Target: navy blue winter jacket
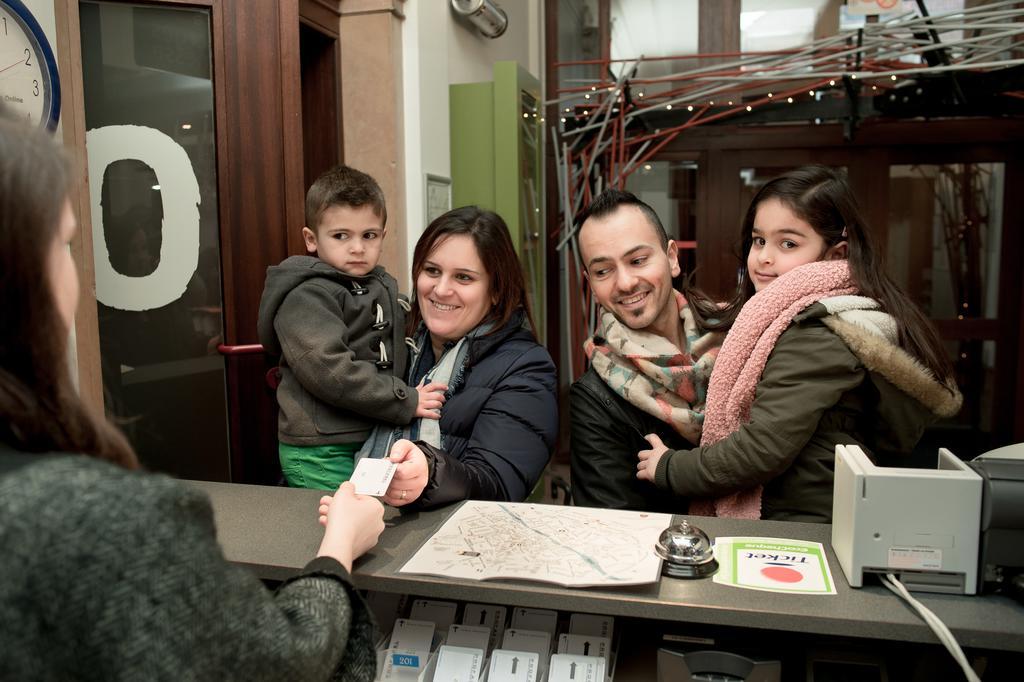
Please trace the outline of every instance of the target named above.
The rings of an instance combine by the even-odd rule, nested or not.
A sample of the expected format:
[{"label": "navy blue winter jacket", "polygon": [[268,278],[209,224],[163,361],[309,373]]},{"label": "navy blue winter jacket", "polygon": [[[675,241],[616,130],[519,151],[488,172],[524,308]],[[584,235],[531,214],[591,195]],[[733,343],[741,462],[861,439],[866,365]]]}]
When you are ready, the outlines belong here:
[{"label": "navy blue winter jacket", "polygon": [[[557,382],[556,369],[546,349],[537,343],[532,332],[523,325],[524,316],[520,310],[501,330],[482,337],[470,339],[465,372],[450,385],[440,421],[442,447],[438,449],[420,441],[416,443],[428,458],[430,478],[420,498],[410,507],[420,509],[433,507],[463,499],[522,501],[531,491],[544,470],[554,446],[558,431]],[[413,363],[409,379],[414,386],[435,363],[429,341],[423,341],[423,354]]]}]

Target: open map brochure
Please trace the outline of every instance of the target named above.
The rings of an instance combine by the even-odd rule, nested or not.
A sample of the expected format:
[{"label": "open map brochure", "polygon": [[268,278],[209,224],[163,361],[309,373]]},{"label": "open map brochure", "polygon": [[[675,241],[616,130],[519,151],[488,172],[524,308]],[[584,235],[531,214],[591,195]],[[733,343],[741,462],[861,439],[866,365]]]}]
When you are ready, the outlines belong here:
[{"label": "open map brochure", "polygon": [[520,503],[465,501],[403,567],[400,572],[476,580],[493,579],[515,579],[547,582],[569,587],[634,585],[658,582],[662,560],[653,551],[660,533],[671,524],[672,515],[664,514]]}]

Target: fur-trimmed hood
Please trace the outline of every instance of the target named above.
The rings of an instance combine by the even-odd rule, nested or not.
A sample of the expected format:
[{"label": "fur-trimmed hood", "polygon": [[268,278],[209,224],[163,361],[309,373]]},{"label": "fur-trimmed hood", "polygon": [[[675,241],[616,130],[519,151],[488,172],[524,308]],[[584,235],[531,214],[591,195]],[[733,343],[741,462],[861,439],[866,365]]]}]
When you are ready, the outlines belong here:
[{"label": "fur-trimmed hood", "polygon": [[880,309],[878,302],[871,298],[850,295],[823,299],[800,314],[797,319],[817,317],[837,335],[861,361],[867,369],[880,375],[896,387],[922,404],[938,417],[951,417],[959,411],[962,404],[962,396],[956,385],[939,381],[929,369],[909,353],[897,345],[898,333],[895,320]]}]

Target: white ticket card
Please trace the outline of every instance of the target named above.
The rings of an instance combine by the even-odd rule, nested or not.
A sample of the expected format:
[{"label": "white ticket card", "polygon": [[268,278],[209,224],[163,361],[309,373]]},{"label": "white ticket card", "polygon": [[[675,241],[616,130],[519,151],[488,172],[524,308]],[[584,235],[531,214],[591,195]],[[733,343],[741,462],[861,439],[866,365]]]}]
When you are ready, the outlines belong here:
[{"label": "white ticket card", "polygon": [[571,634],[563,634],[559,637],[558,648],[558,654],[569,654],[587,656],[597,656],[609,661],[610,649],[610,642],[607,638],[587,635]]},{"label": "white ticket card", "polygon": [[488,649],[492,650],[498,646],[504,634],[507,611],[505,606],[467,603],[464,609],[462,623],[468,625],[491,627],[491,634]]},{"label": "white ticket card", "polygon": [[439,648],[438,657],[433,679],[438,681],[451,682],[478,682],[484,658],[484,651],[480,649],[445,645]]},{"label": "white ticket card", "polygon": [[536,682],[538,677],[539,659],[537,653],[500,649],[496,649],[492,654],[488,671],[488,682]]},{"label": "white ticket card", "polygon": [[422,651],[430,652],[436,624],[432,622],[407,619],[398,619],[395,623],[389,645],[390,649]]},{"label": "white ticket card", "polygon": [[430,658],[429,651],[412,651],[388,649],[383,652],[383,663],[379,680],[390,682],[401,680],[417,680],[421,671],[428,665]]},{"label": "white ticket card", "polygon": [[506,650],[527,651],[536,653],[542,661],[546,661],[551,651],[551,635],[543,631],[526,630],[510,628],[505,632],[501,648]]},{"label": "white ticket card", "polygon": [[481,649],[486,652],[489,648],[490,643],[491,629],[486,626],[453,624],[449,628],[446,643],[450,646],[465,647]]},{"label": "white ticket card", "polygon": [[433,622],[439,631],[446,632],[449,626],[454,623],[458,604],[454,602],[417,599],[413,603],[410,613],[410,619]]},{"label": "white ticket card", "polygon": [[570,616],[570,622],[568,632],[572,634],[581,634],[612,638],[614,623],[614,618],[610,616],[592,614],[572,613]]},{"label": "white ticket card", "polygon": [[547,682],[605,682],[605,662],[602,658],[590,656],[582,656],[566,654],[554,654],[551,659]]},{"label": "white ticket card", "polygon": [[512,618],[511,627],[524,630],[537,630],[547,632],[553,636],[557,630],[557,625],[558,615],[556,611],[542,609],[514,608]]},{"label": "white ticket card", "polygon": [[355,486],[357,494],[379,497],[385,494],[397,468],[397,464],[387,459],[374,459],[366,457],[360,460],[357,464],[350,479]]}]

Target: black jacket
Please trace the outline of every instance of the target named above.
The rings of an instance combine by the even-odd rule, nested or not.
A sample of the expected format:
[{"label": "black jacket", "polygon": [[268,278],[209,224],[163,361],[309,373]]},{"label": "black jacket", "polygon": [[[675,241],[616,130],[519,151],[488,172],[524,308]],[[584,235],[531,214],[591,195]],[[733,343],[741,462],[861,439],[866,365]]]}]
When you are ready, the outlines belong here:
[{"label": "black jacket", "polygon": [[[421,496],[410,508],[429,508],[463,499],[522,501],[530,493],[546,466],[557,437],[558,422],[556,369],[548,353],[522,325],[523,314],[516,314],[504,328],[490,335],[470,339],[465,371],[451,381],[440,419],[442,449],[434,448],[420,441],[418,445],[429,459],[430,479]],[[423,341],[424,350],[411,371],[410,382],[414,385],[435,364],[429,341]]]},{"label": "black jacket", "polygon": [[574,503],[580,506],[676,513],[686,513],[688,501],[636,478],[637,452],[651,447],[643,436],[655,432],[669,448],[689,448],[693,446],[666,423],[632,405],[611,390],[591,367],[570,388],[571,465],[571,486]]}]

